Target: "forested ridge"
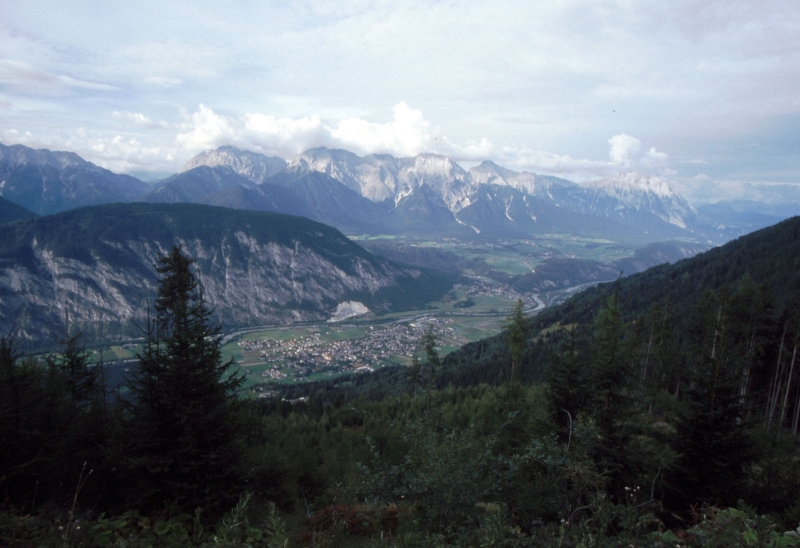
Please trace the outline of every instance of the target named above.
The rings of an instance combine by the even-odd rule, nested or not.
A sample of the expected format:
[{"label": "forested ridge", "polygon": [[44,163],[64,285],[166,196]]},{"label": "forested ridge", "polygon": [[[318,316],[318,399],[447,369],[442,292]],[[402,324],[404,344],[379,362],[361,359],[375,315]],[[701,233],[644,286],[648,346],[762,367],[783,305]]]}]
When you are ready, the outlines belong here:
[{"label": "forested ridge", "polygon": [[431,331],[420,340],[421,355],[410,367],[312,387],[310,391],[252,402],[235,397],[239,379],[220,358],[218,328],[210,320],[189,259],[177,249],[159,261],[159,291],[146,330],[147,344],[128,390],[111,395],[104,387],[102,365],[90,367],[80,334],[65,328],[60,351],[42,362],[16,353],[12,336],[0,339],[2,449],[0,539],[13,546],[800,546],[800,359],[800,311],[797,305],[800,219],[795,218],[690,259],[591,289],[534,318],[525,318],[520,304],[508,318],[505,333],[442,359]]}]

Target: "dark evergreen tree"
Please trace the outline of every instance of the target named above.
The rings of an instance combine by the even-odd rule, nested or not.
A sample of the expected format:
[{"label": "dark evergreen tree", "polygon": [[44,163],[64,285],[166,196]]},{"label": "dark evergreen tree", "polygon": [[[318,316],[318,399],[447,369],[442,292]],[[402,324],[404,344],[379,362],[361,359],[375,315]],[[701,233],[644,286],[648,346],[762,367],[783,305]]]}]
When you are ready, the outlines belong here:
[{"label": "dark evergreen tree", "polygon": [[717,293],[707,292],[697,309],[692,324],[693,345],[691,359],[694,373],[692,383],[685,396],[684,405],[677,418],[672,443],[673,448],[679,456],[675,466],[669,474],[668,483],[670,503],[681,510],[687,510],[689,504],[702,503],[734,505],[743,492],[746,468],[754,455],[743,413],[744,409],[740,392],[743,366],[741,356],[736,355],[732,335],[738,328],[739,319],[731,314],[729,295],[724,290]]},{"label": "dark evergreen tree", "polygon": [[220,327],[210,324],[210,314],[190,267],[193,262],[176,247],[168,255],[160,258],[156,268],[161,276],[154,317],[147,323],[145,348],[137,357],[140,363],[129,380],[131,396],[127,406],[127,427],[123,434],[130,442],[126,452],[126,464],[138,488],[139,503],[174,506],[181,509],[212,508],[231,502],[238,487],[237,400],[234,391],[243,383],[243,377],[229,372],[232,362],[222,362]]},{"label": "dark evergreen tree", "polygon": [[75,447],[69,443],[69,434],[75,427],[72,423],[71,407],[66,395],[64,379],[56,369],[43,367],[34,358],[25,358],[15,350],[13,336],[0,337],[0,482],[6,498],[30,503],[38,492],[40,500],[57,491],[68,474]]},{"label": "dark evergreen tree", "polygon": [[520,298],[515,305],[510,315],[506,320],[505,327],[509,351],[512,363],[511,376],[511,384],[517,384],[520,380],[520,371],[522,364],[524,354],[526,349],[528,332],[526,328],[522,301]]},{"label": "dark evergreen tree", "polygon": [[589,380],[589,371],[585,360],[581,353],[585,342],[580,335],[579,328],[574,319],[575,314],[573,310],[570,323],[565,326],[561,326],[565,339],[562,349],[551,356],[548,378],[548,389],[551,415],[555,423],[560,425],[565,429],[569,429],[575,420],[591,407],[589,398],[591,387]]},{"label": "dark evergreen tree", "polygon": [[47,365],[59,371],[66,381],[69,394],[73,407],[77,409],[83,409],[97,399],[97,370],[91,365],[91,353],[87,350],[84,340],[84,335],[82,331],[71,328],[68,315],[67,315],[62,333],[56,340],[58,347],[58,352],[46,358]]},{"label": "dark evergreen tree", "polygon": [[628,326],[623,318],[617,290],[613,296],[605,301],[595,320],[591,372],[591,383],[595,398],[594,415],[601,433],[606,438],[613,438],[619,433],[618,426],[630,413],[632,400],[628,386],[633,377],[633,369],[632,342],[629,337]]},{"label": "dark evergreen tree", "polygon": [[427,382],[430,388],[435,388],[436,378],[442,366],[442,361],[437,348],[438,340],[434,331],[433,325],[430,325],[420,340],[420,344],[425,354],[425,362],[423,370],[423,377]]}]

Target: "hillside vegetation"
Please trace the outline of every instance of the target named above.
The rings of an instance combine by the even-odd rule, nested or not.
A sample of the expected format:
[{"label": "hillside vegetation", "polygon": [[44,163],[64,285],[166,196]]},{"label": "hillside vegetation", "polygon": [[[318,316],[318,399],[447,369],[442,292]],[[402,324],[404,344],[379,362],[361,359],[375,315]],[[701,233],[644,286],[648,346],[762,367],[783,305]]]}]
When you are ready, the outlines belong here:
[{"label": "hillside vegetation", "polygon": [[702,255],[584,292],[565,304],[528,320],[519,305],[509,317],[504,335],[441,359],[432,330],[420,339],[421,356],[409,367],[323,384],[254,401],[235,400],[238,376],[230,376],[219,355],[219,336],[190,273],[190,260],[177,249],[159,259],[157,295],[139,368],[131,374],[131,392],[108,395],[100,367],[89,368],[79,336],[65,332],[61,351],[41,363],[18,355],[10,338],[0,339],[2,484],[6,501],[0,513],[0,537],[7,545],[157,546],[797,546],[800,542],[800,384],[797,250],[800,219],[790,220]]}]

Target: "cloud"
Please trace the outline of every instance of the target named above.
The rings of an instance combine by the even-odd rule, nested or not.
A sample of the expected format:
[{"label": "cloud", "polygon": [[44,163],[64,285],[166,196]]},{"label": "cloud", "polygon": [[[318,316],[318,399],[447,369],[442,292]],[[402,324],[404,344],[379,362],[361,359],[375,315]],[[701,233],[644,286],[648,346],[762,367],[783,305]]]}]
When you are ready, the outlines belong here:
[{"label": "cloud", "polygon": [[176,143],[188,151],[199,151],[217,147],[223,144],[232,144],[237,141],[235,132],[228,119],[215,113],[209,108],[200,103],[197,111],[190,116],[188,121],[181,125],[184,131],[176,136]]},{"label": "cloud", "polygon": [[[202,104],[187,120],[182,126],[183,131],[176,136],[176,143],[187,151],[194,152],[223,145],[236,145],[286,157],[295,156],[310,148],[321,146],[346,149],[358,154],[387,153],[397,156],[411,156],[431,150],[435,140],[432,135],[430,122],[426,120],[421,111],[410,108],[404,101],[394,106],[392,121],[383,123],[353,117],[325,122],[318,116],[298,118],[278,117],[261,113],[250,113],[240,118],[222,116]],[[468,151],[475,147],[466,147],[462,150]]]},{"label": "cloud", "polygon": [[4,59],[0,59],[0,85],[6,86],[18,93],[29,95],[64,96],[75,90],[106,91],[119,91],[116,86],[100,83],[76,79],[68,76],[58,75],[39,69],[23,62]]},{"label": "cloud", "polygon": [[360,155],[387,153],[399,157],[413,156],[425,152],[433,152],[448,156],[456,161],[469,163],[492,160],[507,167],[566,177],[578,182],[600,178],[621,171],[637,170],[652,174],[669,175],[668,155],[653,148],[644,151],[640,139],[624,134],[618,134],[609,139],[609,161],[584,159],[526,147],[497,147],[487,138],[462,144],[453,142],[445,136],[439,136],[433,125],[420,111],[401,101],[393,107],[392,121],[377,122],[355,117],[326,121],[317,116],[299,118],[279,117],[261,113],[251,113],[242,117],[224,116],[203,105],[186,118],[174,143],[188,155],[226,144],[291,159],[308,149],[320,146],[346,149]]},{"label": "cloud", "polygon": [[629,164],[632,156],[637,155],[641,148],[641,143],[639,139],[630,136],[626,134],[618,134],[609,139],[609,146],[610,148],[609,155],[611,162],[624,166]]},{"label": "cloud", "polygon": [[386,123],[375,123],[357,118],[350,118],[339,121],[336,127],[331,129],[331,138],[348,146],[356,151],[364,153],[391,153],[401,156],[413,156],[431,149],[431,140],[430,124],[424,117],[421,111],[412,109],[403,101],[393,107],[393,121]]}]

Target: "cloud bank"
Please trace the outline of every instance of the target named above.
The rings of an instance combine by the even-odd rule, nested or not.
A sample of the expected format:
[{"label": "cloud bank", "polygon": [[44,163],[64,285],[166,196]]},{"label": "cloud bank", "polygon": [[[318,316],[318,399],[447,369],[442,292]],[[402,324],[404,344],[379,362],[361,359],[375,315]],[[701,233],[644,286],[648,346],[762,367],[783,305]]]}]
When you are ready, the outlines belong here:
[{"label": "cloud bank", "polygon": [[529,148],[497,147],[487,138],[464,144],[453,143],[436,128],[420,111],[402,101],[394,106],[391,122],[376,122],[353,117],[326,122],[318,116],[298,118],[282,118],[260,113],[251,113],[242,117],[222,116],[203,104],[193,114],[187,114],[175,141],[178,148],[191,155],[223,145],[231,145],[285,158],[290,160],[306,150],[320,146],[345,149],[360,155],[385,153],[400,157],[408,157],[427,152],[433,152],[448,156],[459,162],[471,163],[492,160],[510,168],[572,177],[577,180],[596,178],[618,171],[636,170],[651,173],[663,173],[668,163],[668,155],[653,148],[643,151],[640,140],[626,134],[613,135],[609,140],[609,157],[608,161],[582,159]]}]

